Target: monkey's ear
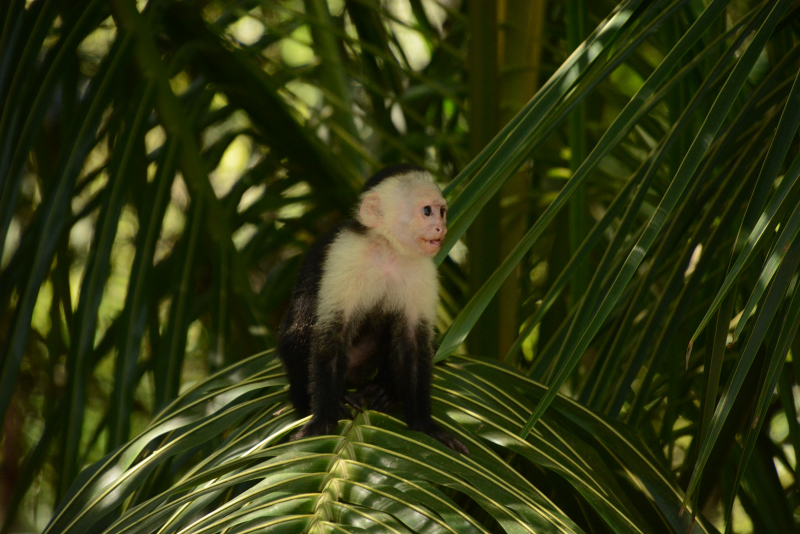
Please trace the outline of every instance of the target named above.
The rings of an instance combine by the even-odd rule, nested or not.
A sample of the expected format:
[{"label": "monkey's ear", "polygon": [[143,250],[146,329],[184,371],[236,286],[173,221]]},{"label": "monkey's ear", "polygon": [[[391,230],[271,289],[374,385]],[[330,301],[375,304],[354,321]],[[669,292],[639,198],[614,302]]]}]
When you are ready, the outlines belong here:
[{"label": "monkey's ear", "polygon": [[377,228],[381,223],[383,218],[380,195],[376,192],[369,192],[363,198],[359,210],[359,218],[361,223],[370,228]]}]

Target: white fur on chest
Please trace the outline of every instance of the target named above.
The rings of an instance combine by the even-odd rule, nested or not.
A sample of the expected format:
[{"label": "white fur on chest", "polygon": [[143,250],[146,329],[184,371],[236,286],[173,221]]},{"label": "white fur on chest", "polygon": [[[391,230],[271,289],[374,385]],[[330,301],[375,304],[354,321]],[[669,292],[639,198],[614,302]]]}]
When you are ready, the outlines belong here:
[{"label": "white fur on chest", "polygon": [[399,255],[379,239],[346,231],[336,238],[328,250],[319,292],[318,319],[322,322],[332,321],[341,311],[346,322],[355,312],[364,313],[377,308],[388,312],[393,311],[402,312],[412,326],[422,319],[433,325],[438,299],[438,280],[435,266],[431,257]]}]

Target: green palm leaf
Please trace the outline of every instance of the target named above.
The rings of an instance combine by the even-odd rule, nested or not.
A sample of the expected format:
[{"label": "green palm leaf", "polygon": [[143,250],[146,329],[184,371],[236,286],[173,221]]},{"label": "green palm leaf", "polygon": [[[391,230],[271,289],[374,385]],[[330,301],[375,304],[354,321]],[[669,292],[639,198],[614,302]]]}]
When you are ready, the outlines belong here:
[{"label": "green palm leaf", "polygon": [[[162,532],[210,532],[230,528],[245,530],[286,523],[286,528],[309,530],[326,526],[350,529],[408,532],[485,532],[485,513],[507,532],[582,532],[578,526],[519,471],[536,465],[542,472],[541,479],[566,480],[615,532],[648,532],[648,522],[633,504],[627,484],[634,481],[650,495],[649,506],[667,522],[651,528],[684,528],[690,518],[677,515],[681,496],[650,456],[625,432],[574,404],[562,400],[537,432],[526,442],[516,436],[545,388],[508,369],[482,360],[458,359],[436,371],[434,395],[437,419],[471,447],[470,456],[456,455],[432,439],[408,431],[402,422],[378,412],[365,411],[340,424],[340,434],[287,442],[287,435],[298,426],[287,404],[285,379],[273,354],[267,353],[230,367],[194,387],[159,415],[141,435],[82,474],[69,491],[46,532],[86,532],[102,522],[107,533]],[[183,471],[171,486],[146,498],[135,492],[164,471]],[[111,524],[105,517],[122,507],[124,512]],[[503,459],[502,451],[514,452],[511,462]],[[611,450],[598,447],[598,442],[613,443]]]}]

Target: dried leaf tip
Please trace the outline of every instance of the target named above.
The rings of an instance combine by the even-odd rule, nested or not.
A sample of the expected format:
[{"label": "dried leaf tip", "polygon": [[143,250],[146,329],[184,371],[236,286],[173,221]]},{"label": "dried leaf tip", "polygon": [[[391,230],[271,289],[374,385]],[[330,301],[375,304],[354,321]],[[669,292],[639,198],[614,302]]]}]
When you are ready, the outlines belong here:
[{"label": "dried leaf tip", "polygon": [[688,369],[689,363],[689,359],[692,351],[693,343],[694,340],[690,340],[690,341],[687,348],[686,354],[686,358],[685,365],[687,371]]}]

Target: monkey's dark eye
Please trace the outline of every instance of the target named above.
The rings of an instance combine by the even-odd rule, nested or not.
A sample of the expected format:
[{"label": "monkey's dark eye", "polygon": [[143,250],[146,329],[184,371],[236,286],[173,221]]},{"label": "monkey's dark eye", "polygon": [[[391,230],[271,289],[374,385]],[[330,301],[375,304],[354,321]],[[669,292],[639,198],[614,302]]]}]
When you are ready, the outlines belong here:
[{"label": "monkey's dark eye", "polygon": [[446,209],[442,207],[441,209],[440,207],[440,217],[444,218]]},{"label": "monkey's dark eye", "polygon": [[432,208],[429,206],[425,206],[422,211],[424,216],[430,216],[432,213]]}]

